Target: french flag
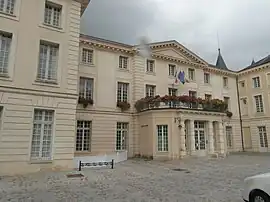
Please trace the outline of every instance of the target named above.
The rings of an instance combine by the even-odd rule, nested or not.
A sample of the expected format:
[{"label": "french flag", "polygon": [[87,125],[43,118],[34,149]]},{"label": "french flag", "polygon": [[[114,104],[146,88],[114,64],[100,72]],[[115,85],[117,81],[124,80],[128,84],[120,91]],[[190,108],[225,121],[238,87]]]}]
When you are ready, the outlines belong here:
[{"label": "french flag", "polygon": [[178,83],[177,72],[176,70],[175,75],[175,83]]}]

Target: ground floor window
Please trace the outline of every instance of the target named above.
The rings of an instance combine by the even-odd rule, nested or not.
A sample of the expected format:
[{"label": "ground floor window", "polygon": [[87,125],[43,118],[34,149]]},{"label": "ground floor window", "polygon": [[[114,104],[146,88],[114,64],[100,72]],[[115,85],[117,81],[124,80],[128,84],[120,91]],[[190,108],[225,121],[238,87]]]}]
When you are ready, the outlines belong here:
[{"label": "ground floor window", "polygon": [[232,127],[230,126],[226,126],[226,134],[227,146],[228,148],[232,148],[232,141],[233,143],[232,138]]},{"label": "ground floor window", "polygon": [[127,141],[129,124],[124,122],[117,122],[117,126],[116,139],[116,149],[117,151],[126,150],[127,148]]},{"label": "ground floor window", "polygon": [[206,144],[205,133],[205,122],[203,121],[195,121],[194,124],[194,129],[195,145],[195,149],[198,150],[204,150],[206,149],[206,145],[204,144]]},{"label": "ground floor window", "polygon": [[53,135],[54,115],[54,111],[50,110],[35,109],[34,111],[33,130],[32,136],[31,153],[31,160],[51,160],[52,158],[52,143]]},{"label": "ground floor window", "polygon": [[258,129],[260,141],[260,147],[268,147],[268,142],[266,128],[265,126],[259,126]]},{"label": "ground floor window", "polygon": [[157,138],[158,147],[158,151],[168,151],[168,125],[157,125],[157,132],[158,140]]},{"label": "ground floor window", "polygon": [[90,151],[91,141],[91,121],[78,120],[77,123],[77,127],[76,144],[76,151]]}]

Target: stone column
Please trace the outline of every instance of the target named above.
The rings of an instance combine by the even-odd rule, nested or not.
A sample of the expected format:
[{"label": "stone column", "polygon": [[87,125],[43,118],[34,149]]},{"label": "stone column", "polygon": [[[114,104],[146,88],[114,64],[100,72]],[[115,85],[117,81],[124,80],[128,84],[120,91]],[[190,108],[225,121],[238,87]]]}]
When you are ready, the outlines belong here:
[{"label": "stone column", "polygon": [[180,132],[180,156],[182,157],[186,155],[186,149],[185,144],[186,144],[185,140],[186,142],[185,137],[185,122],[182,118],[180,124],[181,125]]},{"label": "stone column", "polygon": [[194,128],[194,120],[190,120],[190,129],[189,133],[190,137],[190,149],[191,151],[190,150],[191,155],[195,153],[195,143]]},{"label": "stone column", "polygon": [[224,138],[225,140],[224,135],[223,125],[222,122],[218,122],[219,132],[219,136],[220,150],[219,152],[222,154],[226,153],[225,152],[225,145]]},{"label": "stone column", "polygon": [[213,121],[209,121],[208,124],[208,133],[209,131],[208,140],[209,138],[208,142],[209,148],[209,153],[212,154],[214,153],[214,139],[213,134],[214,136],[213,125]]}]

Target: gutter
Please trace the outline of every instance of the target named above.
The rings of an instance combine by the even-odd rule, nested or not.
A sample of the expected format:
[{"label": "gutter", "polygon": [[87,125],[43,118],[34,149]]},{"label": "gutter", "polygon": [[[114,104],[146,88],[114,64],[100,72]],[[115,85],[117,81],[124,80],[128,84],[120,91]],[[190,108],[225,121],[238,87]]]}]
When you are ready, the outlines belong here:
[{"label": "gutter", "polygon": [[244,144],[243,130],[243,126],[242,121],[243,123],[241,113],[240,100],[239,91],[238,78],[238,74],[236,77],[236,81],[237,95],[238,103],[239,115],[240,127],[241,141],[242,145],[242,149],[243,153],[245,151]]}]

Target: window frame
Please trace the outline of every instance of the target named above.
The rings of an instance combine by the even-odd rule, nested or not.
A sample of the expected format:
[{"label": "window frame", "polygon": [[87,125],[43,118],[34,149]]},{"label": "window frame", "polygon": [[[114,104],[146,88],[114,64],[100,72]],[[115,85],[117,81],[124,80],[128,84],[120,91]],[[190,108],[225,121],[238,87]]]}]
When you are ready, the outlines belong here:
[{"label": "window frame", "polygon": [[118,64],[118,68],[121,70],[128,70],[129,68],[129,57],[121,55],[119,57]]},{"label": "window frame", "polygon": [[154,97],[156,94],[156,86],[155,85],[147,84],[145,86],[145,97],[149,97],[148,93],[149,94],[151,94],[150,90],[151,92],[151,87],[153,91],[153,96],[149,96],[152,97]]},{"label": "window frame", "polygon": [[[91,152],[92,144],[92,121],[88,120],[77,120],[76,125],[76,137],[75,148],[75,152]],[[78,137],[79,130],[82,130],[82,137],[80,141]],[[80,121],[82,123],[82,127],[79,127],[80,123],[79,125]],[[86,135],[87,136],[89,136],[87,141]],[[87,131],[90,134],[86,134]],[[88,126],[90,127],[85,127]],[[81,148],[80,150],[78,149]],[[86,150],[85,148],[86,146]]]},{"label": "window frame", "polygon": [[173,96],[177,96],[177,92],[178,92],[177,88],[175,88],[169,87],[168,90],[168,95]]},{"label": "window frame", "polygon": [[[41,40],[39,44],[39,48],[38,65],[36,80],[36,81],[44,83],[48,83],[57,84],[58,80],[58,73],[60,65],[59,66],[59,62],[60,56],[59,58],[60,50],[60,45],[55,43],[50,42]],[[42,57],[45,63],[45,78],[42,78],[41,73],[42,75],[43,70],[41,70],[41,66],[44,65],[41,63],[41,59]],[[54,68],[55,75],[51,75],[53,76],[51,78],[47,78],[49,77],[49,71],[53,71]],[[55,66],[51,69],[53,70],[49,70],[49,64],[54,62],[52,61],[55,60],[54,63]],[[54,51],[55,49],[55,52],[54,59],[50,58],[51,54],[51,51]],[[44,50],[45,48],[46,50],[46,55],[42,55],[42,46]],[[46,59],[44,59],[45,57],[46,56]]]},{"label": "window frame", "polygon": [[261,83],[260,76],[255,76],[257,77],[253,77],[252,80],[252,84],[253,88],[261,88]]},{"label": "window frame", "polygon": [[176,71],[176,65],[174,64],[168,64],[168,68],[169,74],[167,74],[171,77],[175,77]]},{"label": "window frame", "polygon": [[[33,112],[32,132],[31,137],[30,159],[32,161],[49,161],[53,160],[53,146],[54,138],[55,130],[54,132],[55,124],[55,111],[50,109],[47,109],[35,108]],[[47,152],[49,152],[49,156],[43,157],[41,156],[43,155],[42,153],[44,146],[44,135],[45,125],[51,125],[51,129],[49,149]],[[33,156],[33,149],[34,135],[39,136],[39,147],[38,156]],[[40,134],[35,134],[35,131],[38,131],[38,129],[35,130],[35,125],[37,125],[40,124]],[[46,112],[49,113],[51,113],[51,119],[50,121],[46,121]],[[41,112],[41,120],[36,120],[34,119],[38,116],[38,112]]]},{"label": "window frame", "polygon": [[[195,69],[193,68],[188,68],[188,79],[191,81],[195,81]],[[192,78],[191,79],[191,77],[192,77]]]},{"label": "window frame", "polygon": [[8,4],[6,3],[10,0],[4,0],[4,4],[3,11],[0,10],[0,14],[3,14],[9,16],[15,16],[16,14],[16,9],[18,2],[18,0],[12,0],[10,1],[14,1],[10,4],[13,5],[13,7],[9,9],[13,11],[14,12],[9,12],[11,11],[7,12],[8,5],[7,7]]},{"label": "window frame", "polygon": [[[62,29],[63,25],[63,5],[59,4],[56,3],[48,0],[45,0],[44,10],[43,23],[44,25],[55,28],[60,29]],[[54,22],[55,12],[56,12],[55,9],[59,9],[60,10],[59,13],[59,20],[58,18],[59,23],[60,24],[56,25],[52,22]],[[53,8],[53,12],[50,13],[49,23],[47,22],[46,21],[47,7],[51,7],[52,10]]]},{"label": "window frame", "polygon": [[266,126],[257,126],[259,137],[259,144],[261,148],[268,148],[268,143],[269,145],[268,141],[268,137],[267,130]]},{"label": "window frame", "polygon": [[[0,51],[2,51],[3,39],[5,42],[5,46],[4,55],[7,54],[7,55],[0,64],[0,77],[8,77],[8,76],[10,72],[10,61],[12,44],[13,38],[13,34],[5,32],[0,32]],[[6,62],[6,67],[5,67],[4,63],[5,64]],[[2,65],[3,63],[3,67]]]},{"label": "window frame", "polygon": [[[232,149],[233,149],[233,130],[232,126],[226,126],[225,129],[226,138],[226,142],[227,148]],[[230,137],[230,139],[227,138]],[[229,129],[231,130],[228,130]]]},{"label": "window frame", "polygon": [[[157,152],[168,152],[169,150],[169,128],[167,124],[160,124],[159,126],[158,124],[156,128],[157,132]],[[161,131],[161,135],[160,133]],[[159,130],[160,129],[162,130]]]},{"label": "window frame", "polygon": [[[204,72],[204,84],[211,84],[210,73],[206,72]],[[207,76],[208,78],[208,83],[207,80]]]},{"label": "window frame", "polygon": [[229,82],[228,77],[225,77],[224,75],[223,80],[223,88],[228,88],[229,84]]},{"label": "window frame", "polygon": [[[264,108],[263,95],[259,94],[260,95],[254,95],[253,97],[255,105],[255,112],[258,113],[264,113]],[[257,102],[256,97],[260,98],[262,99],[257,101],[259,102],[257,104],[256,100]]]},{"label": "window frame", "polygon": [[[151,74],[155,73],[155,60],[153,60],[147,59],[146,62],[146,72],[149,73],[153,73]],[[152,67],[151,65],[152,63]]]},{"label": "window frame", "polygon": [[[117,82],[117,102],[128,102],[129,100],[129,83],[123,82],[119,82],[121,81]],[[125,96],[125,92],[126,94],[126,99]]]},{"label": "window frame", "polygon": [[[127,122],[117,122],[116,125],[116,135],[115,150],[118,151],[127,151],[128,147],[128,143],[129,127],[129,123]],[[119,139],[119,133],[120,135],[120,142]],[[118,144],[119,142],[120,144],[120,145]]]},{"label": "window frame", "polygon": [[[81,63],[85,65],[94,65],[94,51],[93,49],[85,48],[83,47],[81,50]],[[90,54],[84,54],[84,51],[88,51],[86,52]],[[86,61],[83,60],[85,59]],[[90,62],[89,60],[90,58]]]},{"label": "window frame", "polygon": [[[94,93],[94,78],[84,77],[80,77],[79,80],[79,97],[80,97],[87,99],[92,99],[93,101]],[[83,85],[82,81],[84,81],[84,87],[81,86]],[[88,85],[89,82],[90,88],[86,85]],[[81,95],[83,94],[83,97]],[[87,90],[88,88],[88,92]],[[83,93],[82,92],[83,90]]]}]

